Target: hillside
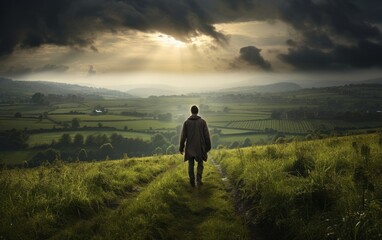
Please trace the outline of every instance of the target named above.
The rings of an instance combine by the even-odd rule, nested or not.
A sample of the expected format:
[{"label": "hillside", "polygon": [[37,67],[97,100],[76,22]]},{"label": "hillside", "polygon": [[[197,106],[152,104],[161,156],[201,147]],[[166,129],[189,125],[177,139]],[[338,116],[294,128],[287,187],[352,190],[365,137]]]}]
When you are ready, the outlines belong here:
[{"label": "hillside", "polygon": [[296,91],[302,89],[298,84],[290,82],[280,82],[278,83],[270,84],[266,85],[252,86],[248,86],[232,88],[221,90],[222,92],[237,93],[268,93],[285,92]]},{"label": "hillside", "polygon": [[156,96],[173,95],[177,95],[178,93],[178,92],[172,89],[166,88],[168,89],[162,88],[153,88],[155,87],[147,88],[144,87],[140,88],[135,88],[127,91],[127,93],[135,96],[142,97]]},{"label": "hillside", "polygon": [[380,171],[382,167],[382,134],[371,134],[312,141],[225,150],[213,150],[205,166],[203,186],[194,190],[188,185],[186,165],[180,155],[172,155],[125,159],[116,161],[65,164],[59,161],[51,165],[29,169],[2,170],[0,176],[0,202],[0,238],[5,239],[193,239],[198,232],[198,239],[325,239],[373,239],[378,239],[382,232],[382,208],[381,204],[382,190],[382,179]]},{"label": "hillside", "polygon": [[38,92],[45,94],[67,95],[71,95],[92,96],[90,95],[100,96],[106,98],[131,98],[135,96],[119,91],[102,88],[98,88],[83,86],[72,84],[61,83],[42,81],[17,81],[0,77],[0,90],[1,100],[13,99],[19,97],[29,97]]}]

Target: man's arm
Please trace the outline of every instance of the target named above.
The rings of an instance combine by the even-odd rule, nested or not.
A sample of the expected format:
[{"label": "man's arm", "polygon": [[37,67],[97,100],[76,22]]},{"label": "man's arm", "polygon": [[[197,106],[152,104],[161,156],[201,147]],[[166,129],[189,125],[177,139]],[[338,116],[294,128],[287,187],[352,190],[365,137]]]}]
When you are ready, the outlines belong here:
[{"label": "man's arm", "polygon": [[206,145],[206,150],[207,152],[211,150],[211,141],[209,131],[207,125],[207,123],[205,122],[203,131]]},{"label": "man's arm", "polygon": [[187,134],[186,123],[184,123],[182,129],[181,135],[180,138],[179,151],[182,155],[183,154],[185,145],[186,137],[187,139]]}]

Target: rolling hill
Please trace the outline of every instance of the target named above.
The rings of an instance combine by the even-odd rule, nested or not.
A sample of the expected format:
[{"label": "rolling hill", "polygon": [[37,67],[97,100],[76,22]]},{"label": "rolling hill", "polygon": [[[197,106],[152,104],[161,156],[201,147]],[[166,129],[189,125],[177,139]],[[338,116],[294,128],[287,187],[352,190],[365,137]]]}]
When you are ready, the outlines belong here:
[{"label": "rolling hill", "polygon": [[134,96],[130,94],[124,92],[102,88],[89,87],[73,84],[60,83],[44,81],[17,81],[10,79],[0,77],[0,90],[1,100],[10,100],[19,97],[29,97],[38,92],[45,94],[70,95],[93,96],[99,96],[105,98],[133,98]]},{"label": "rolling hill", "polygon": [[251,93],[266,93],[283,92],[296,91],[301,89],[303,88],[299,85],[295,83],[289,82],[281,82],[272,84],[265,85],[251,86],[247,86],[232,88],[221,90],[224,92],[232,92]]}]

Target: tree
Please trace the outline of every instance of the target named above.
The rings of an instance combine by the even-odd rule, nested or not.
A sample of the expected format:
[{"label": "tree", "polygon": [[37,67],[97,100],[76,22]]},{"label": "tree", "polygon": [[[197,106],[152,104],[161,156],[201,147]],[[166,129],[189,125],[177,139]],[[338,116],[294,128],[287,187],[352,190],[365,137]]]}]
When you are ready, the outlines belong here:
[{"label": "tree", "polygon": [[94,135],[92,134],[87,136],[85,141],[85,145],[89,147],[92,147],[96,146],[96,140]]},{"label": "tree", "polygon": [[87,161],[88,157],[86,149],[81,149],[78,154],[77,157],[78,161]]},{"label": "tree", "polygon": [[14,150],[23,149],[28,147],[28,142],[29,136],[26,132],[22,131],[12,130],[11,131],[0,134],[0,150]]},{"label": "tree", "polygon": [[27,164],[32,167],[33,167],[41,165],[44,161],[47,161],[48,163],[52,163],[56,160],[59,160],[61,157],[60,151],[57,150],[52,148],[46,149],[48,150],[38,152],[37,154],[33,156],[32,160]]},{"label": "tree", "polygon": [[67,146],[71,145],[72,141],[72,140],[71,136],[67,133],[66,133],[62,135],[59,141],[59,144],[63,146]]},{"label": "tree", "polygon": [[96,146],[100,146],[104,144],[109,142],[109,139],[106,134],[98,134],[95,138],[95,140]]},{"label": "tree", "polygon": [[162,149],[167,149],[168,145],[169,145],[169,143],[166,138],[165,138],[163,134],[158,134],[160,133],[156,134],[151,138],[152,145],[154,150],[156,147],[160,147]]},{"label": "tree", "polygon": [[172,115],[171,113],[167,113],[165,114],[159,114],[158,116],[158,120],[161,121],[171,121],[172,119]]},{"label": "tree", "polygon": [[76,129],[80,127],[80,119],[78,118],[73,118],[71,122],[72,128]]},{"label": "tree", "polygon": [[14,115],[15,118],[21,118],[22,116],[20,112],[16,112]]},{"label": "tree", "polygon": [[174,144],[171,144],[166,150],[166,154],[175,154],[177,150]]},{"label": "tree", "polygon": [[101,146],[99,149],[98,153],[99,159],[104,160],[105,160],[112,155],[114,147],[113,149],[113,147],[111,143],[106,143],[102,145]]},{"label": "tree", "polygon": [[156,147],[154,152],[155,152],[156,155],[160,155],[164,152],[163,151],[161,147]]},{"label": "tree", "polygon": [[245,147],[253,146],[252,145],[252,141],[248,138],[247,137],[244,141],[242,146]]},{"label": "tree", "polygon": [[174,135],[173,137],[172,135],[170,142],[173,144],[178,144],[180,140],[180,137],[178,135]]},{"label": "tree", "polygon": [[124,141],[124,137],[120,134],[113,133],[110,137],[111,144],[115,147],[122,145]]},{"label": "tree", "polygon": [[31,98],[31,102],[37,104],[43,104],[45,102],[45,98],[44,94],[37,92],[39,93],[35,93]]},{"label": "tree", "polygon": [[213,134],[211,137],[212,147],[215,148],[218,146],[220,137],[218,134]]},{"label": "tree", "polygon": [[232,149],[237,148],[241,145],[240,144],[238,141],[235,141],[231,143],[229,147],[230,148]]},{"label": "tree", "polygon": [[73,145],[78,146],[76,147],[80,147],[83,146],[84,142],[84,136],[81,134],[77,133],[74,137],[73,141]]}]

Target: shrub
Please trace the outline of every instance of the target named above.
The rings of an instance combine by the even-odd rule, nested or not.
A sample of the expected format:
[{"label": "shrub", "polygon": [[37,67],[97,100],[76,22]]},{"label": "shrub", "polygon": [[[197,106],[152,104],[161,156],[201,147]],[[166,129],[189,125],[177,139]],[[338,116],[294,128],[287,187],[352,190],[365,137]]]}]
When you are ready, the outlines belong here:
[{"label": "shrub", "polygon": [[98,156],[100,160],[105,160],[106,158],[111,156],[113,152],[113,147],[111,143],[106,143],[102,145],[101,144],[101,148],[100,146],[98,153]]},{"label": "shrub", "polygon": [[310,172],[315,169],[315,164],[314,160],[310,157],[308,157],[300,155],[293,163],[291,167],[288,169],[286,170],[292,175],[305,177],[309,176]]},{"label": "shrub", "polygon": [[88,159],[88,157],[86,149],[81,149],[78,154],[77,157],[78,160],[81,161],[87,161]]},{"label": "shrub", "polygon": [[39,166],[40,165],[45,161],[49,162],[47,163],[52,163],[56,160],[59,160],[61,157],[60,151],[57,150],[52,148],[46,149],[48,150],[38,152],[32,159],[28,164],[31,167]]}]

